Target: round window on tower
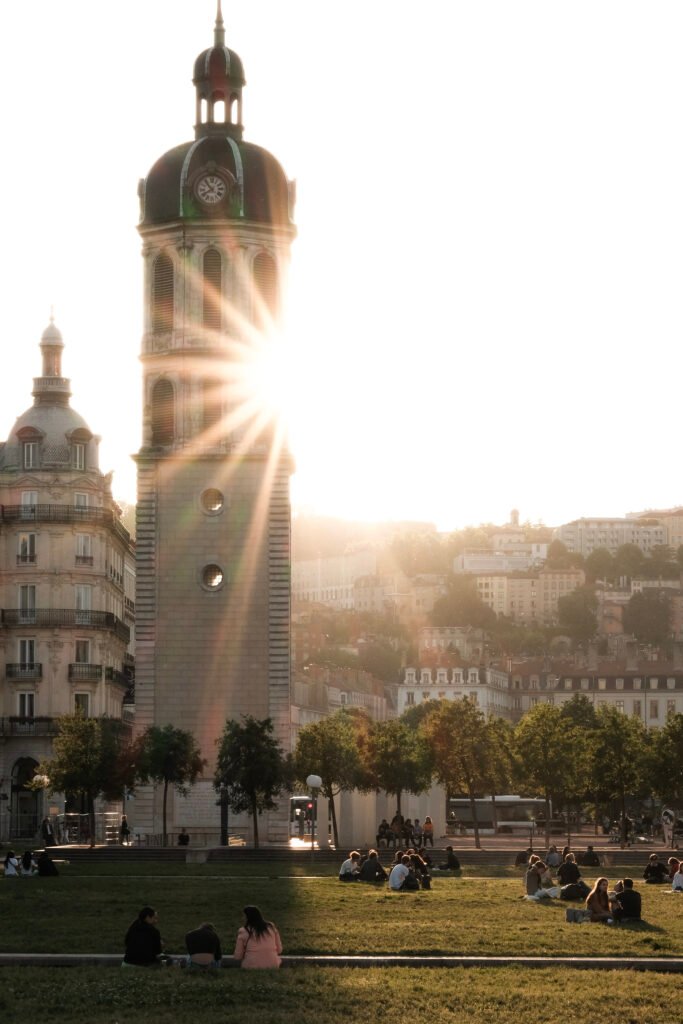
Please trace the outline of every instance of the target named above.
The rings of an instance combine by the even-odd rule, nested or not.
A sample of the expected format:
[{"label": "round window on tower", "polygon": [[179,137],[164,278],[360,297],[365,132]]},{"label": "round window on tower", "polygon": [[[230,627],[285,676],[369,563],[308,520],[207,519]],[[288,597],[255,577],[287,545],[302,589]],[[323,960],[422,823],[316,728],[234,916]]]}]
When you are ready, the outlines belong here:
[{"label": "round window on tower", "polygon": [[222,568],[216,564],[209,564],[203,568],[201,577],[203,586],[208,590],[213,591],[219,590],[223,585],[225,577]]},{"label": "round window on tower", "polygon": [[200,497],[201,506],[204,512],[209,515],[217,515],[221,513],[225,506],[225,498],[221,491],[214,488],[210,488],[203,491]]}]

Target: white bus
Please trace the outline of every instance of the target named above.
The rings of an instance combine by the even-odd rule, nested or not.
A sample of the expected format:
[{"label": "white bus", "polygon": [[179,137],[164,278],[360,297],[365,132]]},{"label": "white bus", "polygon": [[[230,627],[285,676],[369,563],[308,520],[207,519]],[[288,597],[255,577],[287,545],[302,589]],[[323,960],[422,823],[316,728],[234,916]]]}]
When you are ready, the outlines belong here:
[{"label": "white bus", "polygon": [[[476,814],[479,831],[485,834],[508,833],[515,831],[528,831],[537,826],[538,821],[545,822],[545,800],[538,798],[528,798],[515,795],[496,795],[495,800],[495,826],[494,822],[494,799],[490,796],[474,799]],[[454,835],[470,833],[475,828],[470,800],[466,796],[447,800],[447,832]]]}]

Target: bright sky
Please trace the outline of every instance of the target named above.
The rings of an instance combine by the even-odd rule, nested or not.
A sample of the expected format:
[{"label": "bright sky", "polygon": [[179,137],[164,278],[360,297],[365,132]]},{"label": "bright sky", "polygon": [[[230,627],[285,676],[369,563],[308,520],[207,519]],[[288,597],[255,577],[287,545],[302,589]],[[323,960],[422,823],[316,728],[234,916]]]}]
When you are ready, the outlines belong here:
[{"label": "bright sky", "polygon": [[[611,515],[683,502],[678,455],[683,261],[683,4],[678,0],[424,0],[419,4],[405,0],[223,0],[226,40],[245,64],[244,137],[271,150],[298,184],[298,238],[293,248],[286,356],[290,372],[290,438],[298,466],[292,496],[298,509],[353,518],[430,520],[443,530],[481,521],[506,521],[513,506],[526,518],[553,525],[581,515]],[[41,372],[38,344],[52,305],[66,345],[63,370],[72,379],[73,405],[101,437],[101,468],[114,470],[115,495],[135,500],[133,452],[140,446],[141,263],[136,186],[158,156],[194,134],[193,59],[212,41],[215,0],[29,0],[5,0],[0,50],[3,327],[1,337],[0,438],[30,403],[31,378]]]}]

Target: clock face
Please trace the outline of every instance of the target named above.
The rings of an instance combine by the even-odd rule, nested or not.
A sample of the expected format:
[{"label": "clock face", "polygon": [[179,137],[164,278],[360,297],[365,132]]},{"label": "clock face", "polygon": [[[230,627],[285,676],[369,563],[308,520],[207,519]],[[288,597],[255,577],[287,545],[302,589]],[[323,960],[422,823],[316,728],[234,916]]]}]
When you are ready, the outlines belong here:
[{"label": "clock face", "polygon": [[218,203],[226,196],[227,190],[225,182],[220,176],[213,174],[207,174],[200,178],[196,186],[196,193],[199,199],[203,202],[210,205],[214,205]]}]

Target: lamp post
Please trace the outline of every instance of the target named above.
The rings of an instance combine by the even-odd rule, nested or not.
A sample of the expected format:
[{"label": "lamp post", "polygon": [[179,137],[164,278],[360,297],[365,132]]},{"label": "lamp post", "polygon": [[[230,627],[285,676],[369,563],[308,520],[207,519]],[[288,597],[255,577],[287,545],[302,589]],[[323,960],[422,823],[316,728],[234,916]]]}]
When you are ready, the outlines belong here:
[{"label": "lamp post", "polygon": [[314,861],[315,831],[317,791],[321,788],[322,782],[321,776],[311,774],[306,778],[306,783],[311,792],[311,800],[312,804],[311,815],[311,860]]}]

